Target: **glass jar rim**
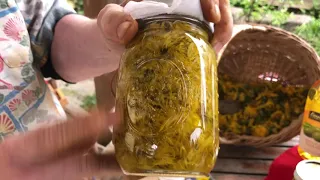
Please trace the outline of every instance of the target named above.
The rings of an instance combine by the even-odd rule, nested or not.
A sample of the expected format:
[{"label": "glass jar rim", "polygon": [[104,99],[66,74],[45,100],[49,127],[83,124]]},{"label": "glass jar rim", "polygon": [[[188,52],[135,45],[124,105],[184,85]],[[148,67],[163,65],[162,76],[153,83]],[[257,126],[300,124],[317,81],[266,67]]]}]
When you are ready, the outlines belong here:
[{"label": "glass jar rim", "polygon": [[191,16],[174,14],[159,14],[161,15],[157,15],[144,18],[141,19],[137,19],[138,24],[139,26],[139,30],[144,29],[146,25],[150,24],[151,22],[158,21],[170,21],[179,20],[183,21],[188,22],[197,26],[205,30],[205,31],[208,35],[210,41],[212,40],[213,36],[213,32],[210,27],[209,23],[205,21],[202,21],[198,19]]}]

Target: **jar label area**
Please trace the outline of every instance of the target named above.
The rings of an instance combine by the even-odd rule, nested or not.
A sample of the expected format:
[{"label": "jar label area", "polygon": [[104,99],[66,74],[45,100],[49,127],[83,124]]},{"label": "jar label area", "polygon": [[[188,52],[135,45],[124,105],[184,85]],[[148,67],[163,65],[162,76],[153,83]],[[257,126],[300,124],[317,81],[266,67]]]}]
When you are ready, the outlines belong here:
[{"label": "jar label area", "polygon": [[319,152],[320,146],[320,90],[319,86],[320,82],[319,80],[310,90],[308,96],[305,109],[304,116],[301,133],[300,134],[300,146],[302,150],[314,156],[320,156],[320,150]]}]

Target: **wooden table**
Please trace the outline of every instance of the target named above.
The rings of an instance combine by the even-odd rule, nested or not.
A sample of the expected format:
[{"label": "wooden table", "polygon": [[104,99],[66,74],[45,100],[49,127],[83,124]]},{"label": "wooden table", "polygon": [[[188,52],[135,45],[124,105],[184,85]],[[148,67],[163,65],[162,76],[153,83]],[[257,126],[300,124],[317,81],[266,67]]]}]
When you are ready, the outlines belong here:
[{"label": "wooden table", "polygon": [[221,145],[217,162],[215,167],[212,173],[214,180],[263,180],[267,176],[269,168],[275,158],[276,158],[285,151],[290,148],[297,145],[299,141],[299,137],[298,136],[289,141],[285,143],[268,147],[258,149],[249,147],[244,147],[229,145]]},{"label": "wooden table", "polygon": [[[292,147],[298,145],[299,139],[299,135],[290,141],[280,144],[269,147],[262,148],[258,149],[249,147],[245,147],[229,145],[221,145],[217,162],[212,172],[212,177],[216,180],[262,180],[268,175],[269,168],[272,163],[274,159],[287,150]],[[112,143],[104,149],[104,153],[113,153],[114,148]],[[140,180],[160,180],[157,178],[151,177],[147,177]],[[128,178],[125,180],[139,180],[135,179]],[[110,180],[110,178],[106,178],[102,180]]]}]

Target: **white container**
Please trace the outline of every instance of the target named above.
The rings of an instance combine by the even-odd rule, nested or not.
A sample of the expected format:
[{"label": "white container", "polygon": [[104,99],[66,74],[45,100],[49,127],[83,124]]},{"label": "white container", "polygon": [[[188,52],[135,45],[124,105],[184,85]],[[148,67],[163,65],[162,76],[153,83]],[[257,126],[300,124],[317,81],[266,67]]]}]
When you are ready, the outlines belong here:
[{"label": "white container", "polygon": [[320,161],[314,160],[304,160],[297,164],[294,174],[294,180],[320,180]]}]

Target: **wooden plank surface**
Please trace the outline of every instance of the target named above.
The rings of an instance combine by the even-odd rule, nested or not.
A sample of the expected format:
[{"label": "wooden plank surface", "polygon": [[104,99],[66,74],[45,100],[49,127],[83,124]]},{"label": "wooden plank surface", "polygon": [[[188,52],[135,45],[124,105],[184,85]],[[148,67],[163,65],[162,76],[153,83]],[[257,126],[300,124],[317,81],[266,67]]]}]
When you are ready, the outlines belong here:
[{"label": "wooden plank surface", "polygon": [[212,173],[213,180],[262,180],[266,177],[262,175],[251,175],[235,174],[230,174],[216,173]]},{"label": "wooden plank surface", "polygon": [[279,156],[281,154],[289,148],[283,147],[272,147],[258,148],[233,146],[231,145],[222,145],[219,152],[219,158],[226,158],[243,159],[241,158],[250,159],[257,159],[272,160]]},{"label": "wooden plank surface", "polygon": [[231,174],[258,175],[267,175],[268,173],[269,168],[272,163],[273,160],[258,160],[238,159],[233,159],[219,158],[213,170],[214,173],[224,173]]},{"label": "wooden plank surface", "polygon": [[268,174],[269,169],[273,161],[280,155],[290,148],[299,144],[299,136],[298,136],[289,141],[269,147],[260,148],[246,147],[248,146],[220,145],[220,149],[217,162],[212,172],[214,180],[263,180]]}]

